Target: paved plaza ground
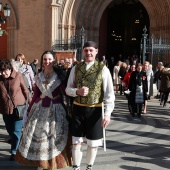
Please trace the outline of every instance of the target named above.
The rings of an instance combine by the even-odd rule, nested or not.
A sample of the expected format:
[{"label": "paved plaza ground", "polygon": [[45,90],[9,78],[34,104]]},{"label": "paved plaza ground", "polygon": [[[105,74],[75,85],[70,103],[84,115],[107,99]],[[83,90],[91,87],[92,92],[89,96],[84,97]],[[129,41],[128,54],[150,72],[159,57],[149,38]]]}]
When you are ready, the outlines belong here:
[{"label": "paved plaza ground", "polygon": [[[140,118],[136,117],[132,118],[129,114],[127,107],[127,101],[125,97],[118,94],[116,94],[115,110],[113,111],[111,119],[112,120],[106,131],[107,146],[107,150],[108,151],[104,152],[102,147],[99,149],[97,157],[94,165],[93,170],[170,170],[170,107],[170,103],[165,108],[160,105],[158,99],[151,99],[148,103],[147,113]],[[3,121],[0,115],[0,170],[36,170],[36,167],[28,167],[20,165],[15,162],[8,161],[10,153],[10,145],[4,142],[8,136],[5,129]],[[83,159],[82,163],[81,170],[85,170],[85,152],[83,152]],[[71,170],[71,167],[62,170]],[[85,151],[86,146],[83,146],[83,151]]]}]

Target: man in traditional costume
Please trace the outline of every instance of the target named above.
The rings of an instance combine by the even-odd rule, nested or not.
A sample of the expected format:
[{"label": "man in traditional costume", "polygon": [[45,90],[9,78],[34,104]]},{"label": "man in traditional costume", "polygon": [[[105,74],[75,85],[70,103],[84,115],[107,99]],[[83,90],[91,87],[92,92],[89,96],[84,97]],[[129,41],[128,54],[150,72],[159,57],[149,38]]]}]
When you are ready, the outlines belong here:
[{"label": "man in traditional costume", "polygon": [[[114,102],[115,98],[113,86],[112,79],[109,69],[105,65],[100,63],[95,59],[98,52],[98,48],[96,43],[92,41],[87,41],[83,47],[83,53],[85,61],[80,63],[72,68],[68,81],[66,91],[67,95],[75,97],[74,102],[73,112],[72,119],[72,142],[73,146],[72,148],[73,166],[73,170],[80,170],[80,167],[82,156],[81,146],[84,141],[86,141],[88,146],[87,148],[86,159],[87,166],[86,170],[91,170],[95,160],[97,153],[98,146],[102,146],[103,142],[103,128],[107,127],[110,121],[110,117],[112,112],[114,108]],[[103,118],[102,116],[102,104],[104,101],[104,106],[105,110]]]}]

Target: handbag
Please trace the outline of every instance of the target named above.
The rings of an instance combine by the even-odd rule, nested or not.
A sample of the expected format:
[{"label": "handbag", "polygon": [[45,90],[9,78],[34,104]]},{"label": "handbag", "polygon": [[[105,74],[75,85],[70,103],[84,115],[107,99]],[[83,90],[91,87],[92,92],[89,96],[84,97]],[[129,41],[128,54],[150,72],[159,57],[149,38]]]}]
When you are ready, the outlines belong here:
[{"label": "handbag", "polygon": [[13,110],[13,114],[14,114],[16,118],[21,119],[23,119],[24,113],[26,110],[26,104],[22,105],[18,105],[16,108],[15,106]]},{"label": "handbag", "polygon": [[[25,112],[27,108],[27,104],[15,106],[14,102],[12,98],[9,93],[8,94],[8,95],[11,100],[14,107],[13,112],[14,116],[18,119],[23,119],[24,113]],[[7,89],[5,85],[4,83],[5,88]],[[8,92],[8,90],[6,91]]]}]

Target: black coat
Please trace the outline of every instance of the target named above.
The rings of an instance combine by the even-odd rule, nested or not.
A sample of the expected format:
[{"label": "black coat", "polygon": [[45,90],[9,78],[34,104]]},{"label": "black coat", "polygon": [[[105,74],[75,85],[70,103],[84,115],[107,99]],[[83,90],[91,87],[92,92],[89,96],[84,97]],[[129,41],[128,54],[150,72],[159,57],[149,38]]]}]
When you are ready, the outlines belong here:
[{"label": "black coat", "polygon": [[126,68],[122,67],[121,66],[118,74],[118,76],[122,77],[119,79],[123,80],[126,73]]},{"label": "black coat", "polygon": [[155,83],[159,80],[161,80],[161,71],[159,70],[157,70],[154,75],[153,83],[154,82]]},{"label": "black coat", "polygon": [[[137,84],[137,76],[138,72],[137,71],[133,71],[135,72],[132,72],[130,79],[129,86],[130,87],[128,87],[131,92],[129,97],[130,103],[135,103],[136,90]],[[143,72],[142,70],[141,75],[141,82],[143,89],[144,100],[147,100],[147,96],[148,88],[147,79],[146,72]]]},{"label": "black coat", "polygon": [[31,63],[30,65],[33,71],[34,75],[35,76],[37,72],[37,64]]},{"label": "black coat", "polygon": [[114,60],[109,59],[111,60],[108,60],[108,67],[111,73],[111,75],[113,75],[113,71],[114,67],[116,64],[115,58]]},{"label": "black coat", "polygon": [[170,92],[170,74],[166,74],[168,73],[164,72],[164,68],[161,72],[161,80],[160,91],[163,92]]}]

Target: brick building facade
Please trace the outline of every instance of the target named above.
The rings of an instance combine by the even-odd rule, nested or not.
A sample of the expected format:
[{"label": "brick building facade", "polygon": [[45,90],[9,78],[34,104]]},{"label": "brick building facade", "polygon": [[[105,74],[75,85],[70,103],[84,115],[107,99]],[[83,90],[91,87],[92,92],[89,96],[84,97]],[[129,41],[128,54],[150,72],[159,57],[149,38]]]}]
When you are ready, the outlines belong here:
[{"label": "brick building facade", "polygon": [[[0,37],[0,47],[4,51],[0,50],[0,58],[14,58],[18,53],[22,53],[26,56],[28,61],[31,62],[35,58],[39,58],[44,50],[50,49],[53,44],[56,42],[54,41],[68,38],[72,35],[74,35],[76,30],[80,30],[83,25],[86,31],[86,38],[97,42],[100,44],[102,40],[99,40],[100,31],[100,26],[101,18],[103,13],[107,7],[113,0],[46,0],[0,0],[4,4],[8,4],[11,9],[11,15],[7,23],[6,28],[8,32],[8,36]],[[145,8],[148,13],[150,22],[150,26],[149,31],[153,33],[155,37],[159,37],[161,31],[161,38],[170,38],[170,0],[138,0]]]}]

